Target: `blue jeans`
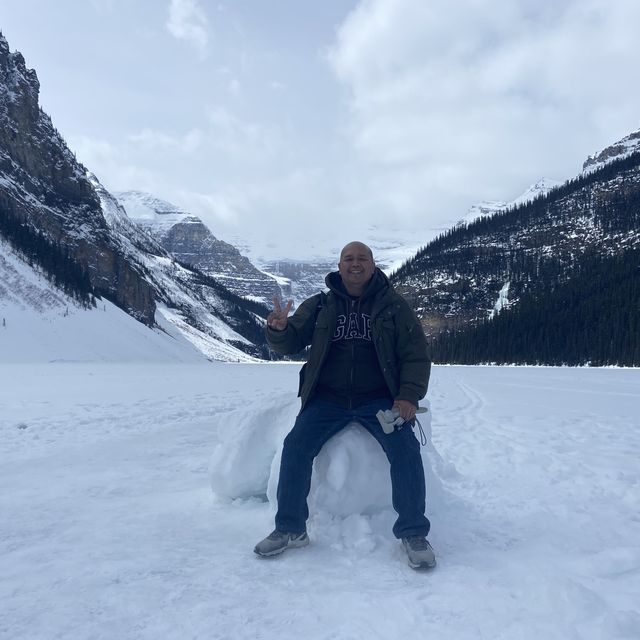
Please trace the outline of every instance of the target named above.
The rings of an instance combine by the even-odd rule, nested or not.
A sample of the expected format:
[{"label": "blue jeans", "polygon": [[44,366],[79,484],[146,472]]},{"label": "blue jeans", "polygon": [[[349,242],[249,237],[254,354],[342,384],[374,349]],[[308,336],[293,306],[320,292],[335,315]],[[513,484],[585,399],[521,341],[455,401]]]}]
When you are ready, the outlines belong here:
[{"label": "blue jeans", "polygon": [[388,398],[378,399],[350,410],[323,399],[312,398],[297,418],[293,428],[284,441],[277,494],[278,506],[275,522],[277,530],[293,533],[304,532],[309,514],[307,498],[310,489],[313,461],[325,443],[352,421],[358,421],[381,445],[389,461],[392,490],[392,503],[398,517],[393,527],[393,532],[397,539],[414,535],[427,536],[431,524],[425,516],[425,481],[419,443],[408,424],[388,435],[384,433],[376,417],[378,409],[389,409],[393,402]]}]

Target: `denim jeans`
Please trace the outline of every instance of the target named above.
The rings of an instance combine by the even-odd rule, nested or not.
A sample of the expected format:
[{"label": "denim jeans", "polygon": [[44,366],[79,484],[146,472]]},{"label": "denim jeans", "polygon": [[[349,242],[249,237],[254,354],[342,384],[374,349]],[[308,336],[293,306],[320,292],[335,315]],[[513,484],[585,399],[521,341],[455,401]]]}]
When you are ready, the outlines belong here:
[{"label": "denim jeans", "polygon": [[385,434],[376,417],[378,409],[389,409],[393,402],[388,398],[377,399],[353,409],[347,409],[324,399],[312,398],[297,418],[293,428],[284,440],[277,493],[278,507],[275,524],[278,530],[294,533],[305,531],[309,514],[307,500],[311,482],[313,460],[327,441],[354,420],[362,425],[381,445],[389,461],[392,490],[392,503],[398,517],[393,527],[393,533],[398,538],[416,535],[427,536],[431,524],[425,516],[425,482],[419,442],[408,424],[390,434]]}]

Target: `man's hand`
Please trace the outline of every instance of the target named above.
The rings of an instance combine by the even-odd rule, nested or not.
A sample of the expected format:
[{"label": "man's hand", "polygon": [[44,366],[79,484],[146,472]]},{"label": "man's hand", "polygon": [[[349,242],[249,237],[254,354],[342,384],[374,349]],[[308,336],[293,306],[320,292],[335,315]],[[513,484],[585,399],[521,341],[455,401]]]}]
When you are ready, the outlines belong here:
[{"label": "man's hand", "polygon": [[393,406],[395,408],[398,410],[402,418],[407,422],[411,420],[415,417],[416,413],[416,408],[414,404],[409,401],[405,400],[395,400]]},{"label": "man's hand", "polygon": [[273,297],[274,309],[267,317],[267,325],[272,329],[280,331],[286,329],[288,322],[288,316],[293,304],[293,300],[289,299],[285,307],[286,308],[282,309],[278,297]]}]

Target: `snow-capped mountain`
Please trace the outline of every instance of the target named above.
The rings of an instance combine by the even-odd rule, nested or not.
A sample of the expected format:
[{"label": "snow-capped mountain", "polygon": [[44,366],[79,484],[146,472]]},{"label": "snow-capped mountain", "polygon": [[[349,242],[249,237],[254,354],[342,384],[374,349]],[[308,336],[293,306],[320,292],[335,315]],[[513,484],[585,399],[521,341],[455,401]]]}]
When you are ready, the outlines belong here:
[{"label": "snow-capped mountain", "polygon": [[[367,227],[359,238],[372,248],[377,265],[389,275],[397,270],[407,261],[414,257],[420,249],[445,229],[423,229],[411,231],[387,227],[379,227],[371,225]],[[325,277],[328,272],[336,270],[340,249],[336,248],[334,255],[321,256],[309,261],[286,259],[263,262],[261,266],[265,271],[290,281],[290,289],[283,289],[284,294],[293,298],[297,303],[325,288]],[[466,216],[451,226],[467,225],[475,220],[526,203],[546,194],[563,183],[549,178],[541,178],[511,202],[493,201],[483,201],[471,207]]]},{"label": "snow-capped mountain", "polygon": [[510,202],[494,201],[482,201],[472,206],[467,213],[457,224],[468,224],[480,218],[492,215],[499,212],[525,203],[533,200],[538,197],[546,195],[553,189],[563,184],[559,181],[543,177],[529,187],[519,196]]},{"label": "snow-capped mountain", "polygon": [[640,129],[626,136],[619,141],[592,155],[587,158],[583,165],[583,172],[586,173],[592,172],[615,160],[624,158],[640,150]]},{"label": "snow-capped mountain", "polygon": [[[522,198],[524,202],[495,212],[495,216],[477,218],[466,225],[458,225],[429,244],[395,274],[393,280],[416,308],[428,334],[436,336],[441,332],[478,324],[519,302],[524,295],[542,288],[552,292],[578,276],[583,283],[588,268],[599,274],[603,271],[602,261],[619,255],[621,264],[629,264],[640,245],[640,152],[625,153],[610,157],[600,168],[588,171],[534,199]],[[594,291],[591,312],[598,314],[596,297],[603,292]],[[563,295],[570,296],[570,290],[564,290]],[[621,268],[618,263],[610,268]],[[633,133],[628,139],[636,139]]]},{"label": "snow-capped mountain", "polygon": [[270,304],[273,297],[281,295],[280,286],[275,278],[259,270],[234,246],[215,237],[199,217],[189,213],[170,203],[147,193],[135,191],[113,193],[131,219],[159,242],[168,252],[182,263],[193,265],[205,273],[215,278],[236,294]]},{"label": "snow-capped mountain", "polygon": [[26,68],[23,56],[19,52],[11,53],[6,38],[0,35],[0,232],[14,251],[22,255],[29,264],[45,273],[58,288],[63,288],[86,307],[94,306],[96,298],[107,299],[149,327],[162,326],[168,321],[208,357],[218,359],[245,359],[264,354],[263,332],[257,314],[262,315],[267,310],[260,305],[243,300],[202,272],[179,265],[161,245],[131,221],[117,202],[77,160],[38,103],[39,85],[35,71]]},{"label": "snow-capped mountain", "polygon": [[[319,256],[312,260],[304,260],[286,259],[262,262],[262,269],[279,279],[283,295],[294,300],[297,304],[318,292],[326,289],[325,280],[327,273],[337,270],[338,266],[340,248],[336,247],[332,255]],[[391,232],[390,230],[370,226],[358,237],[372,249],[377,266],[387,273],[391,273],[414,255],[426,241],[416,243],[415,238],[418,234],[409,234],[404,230]],[[426,238],[436,236],[435,229],[430,237],[427,233]],[[412,236],[408,242],[407,235]]]}]

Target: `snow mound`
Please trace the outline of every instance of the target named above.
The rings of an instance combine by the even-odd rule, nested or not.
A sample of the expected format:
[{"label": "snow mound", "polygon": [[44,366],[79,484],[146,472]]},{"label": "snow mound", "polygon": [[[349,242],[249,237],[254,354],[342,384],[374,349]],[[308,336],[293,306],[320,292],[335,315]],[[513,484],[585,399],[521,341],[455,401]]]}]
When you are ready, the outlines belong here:
[{"label": "snow mound", "polygon": [[[285,399],[281,397],[272,400],[267,406],[234,412],[233,416],[226,415],[225,425],[219,425],[219,440],[210,461],[210,478],[212,490],[218,499],[229,500],[256,497],[267,499],[275,512],[278,477],[284,437],[292,427],[299,408],[299,401],[292,401],[288,393]],[[357,422],[353,422],[328,441],[314,462],[311,488],[308,500],[310,512],[314,518],[330,516],[342,519],[381,514],[392,510],[389,464],[381,447]],[[442,476],[446,476],[447,470],[431,441],[431,413],[427,412],[419,417],[428,441],[422,452],[426,480],[429,511],[442,500],[443,493]]]},{"label": "snow mound", "polygon": [[267,488],[273,460],[283,439],[293,424],[299,409],[299,401],[292,401],[290,392],[273,397],[267,402],[260,400],[253,406],[224,414],[223,421],[217,424],[218,435],[217,444],[210,459],[209,474],[211,487],[216,497],[222,500],[244,499],[254,497],[266,498]]}]

